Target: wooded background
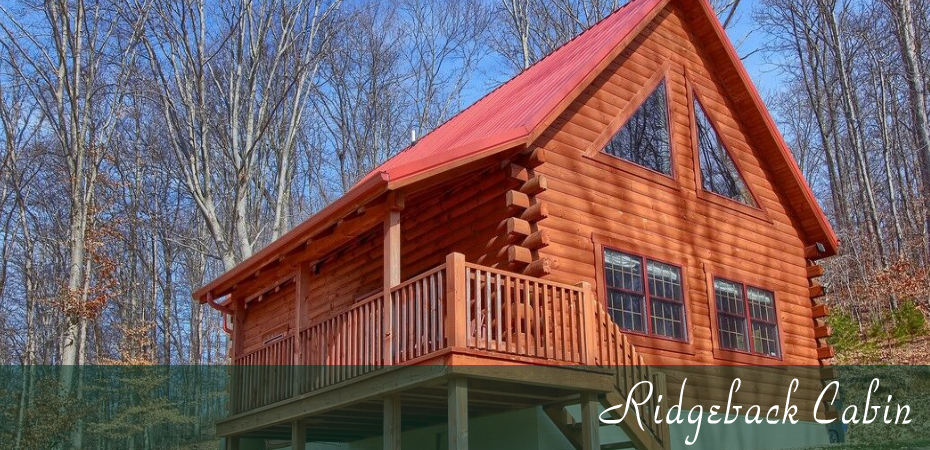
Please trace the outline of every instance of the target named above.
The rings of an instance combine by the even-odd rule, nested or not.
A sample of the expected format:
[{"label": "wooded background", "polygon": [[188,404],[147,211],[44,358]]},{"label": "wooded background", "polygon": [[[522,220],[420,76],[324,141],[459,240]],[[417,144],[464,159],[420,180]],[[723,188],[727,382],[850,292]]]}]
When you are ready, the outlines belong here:
[{"label": "wooded background", "polygon": [[[479,97],[621,5],[615,0],[8,0],[0,8],[0,364],[26,364],[33,368],[4,371],[0,397],[0,448],[43,448],[66,441],[73,448],[153,448],[153,443],[208,439],[213,416],[222,414],[223,372],[79,372],[71,367],[83,365],[225,364],[228,346],[219,315],[191,300],[190,292],[238,263],[344,193],[357,179]],[[926,314],[930,263],[930,127],[927,116],[930,2],[923,0],[754,0],[718,0],[714,5],[723,24],[750,23],[751,38],[763,46],[742,53],[759,52],[780,83],[763,94],[842,241],[841,254],[826,263],[829,299],[849,342],[909,319],[900,309]],[[114,377],[130,389],[102,400]],[[64,365],[50,373],[31,365]],[[748,36],[730,31],[738,45]],[[91,399],[95,406],[73,407]]]},{"label": "wooded background", "polygon": [[[464,106],[623,4],[606,0],[254,0],[12,0],[0,4],[0,364],[224,364],[227,344],[219,315],[190,300],[190,292],[236,264],[345,192],[362,175],[456,113]],[[750,4],[726,0],[714,4],[723,24],[751,20],[753,37],[782,84],[764,96],[842,241],[842,253],[827,264],[831,301],[855,319],[860,333],[906,303],[926,308],[930,183],[930,133],[927,116],[930,1],[759,0]]]}]

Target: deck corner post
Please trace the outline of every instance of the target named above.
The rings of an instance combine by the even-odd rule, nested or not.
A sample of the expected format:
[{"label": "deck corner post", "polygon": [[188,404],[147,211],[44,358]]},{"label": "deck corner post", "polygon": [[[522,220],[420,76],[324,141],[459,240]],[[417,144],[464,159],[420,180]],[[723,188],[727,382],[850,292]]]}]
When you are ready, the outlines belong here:
[{"label": "deck corner post", "polygon": [[467,381],[465,378],[457,377],[449,378],[448,385],[448,426],[449,450],[468,450],[468,404]]},{"label": "deck corner post", "polygon": [[291,450],[303,450],[306,446],[306,424],[302,421],[299,420],[292,422],[291,445]]},{"label": "deck corner post", "polygon": [[396,394],[392,394],[384,398],[383,427],[383,450],[401,450],[401,436],[402,432],[401,425],[401,402],[400,395]]},{"label": "deck corner post", "polygon": [[599,430],[600,426],[598,416],[598,407],[599,403],[597,394],[585,392],[581,396],[582,420],[582,450],[591,450],[600,449],[600,445]]},{"label": "deck corner post", "polygon": [[583,330],[584,335],[583,340],[584,345],[583,352],[584,364],[589,365],[595,365],[597,362],[597,356],[600,344],[597,340],[596,308],[598,307],[593,287],[590,282],[581,282],[576,285],[582,290],[582,309],[581,314]]},{"label": "deck corner post", "polygon": [[447,346],[453,349],[467,347],[466,328],[468,324],[466,318],[466,277],[465,256],[460,253],[450,253],[446,259],[446,291],[445,295],[447,304],[446,321],[445,327],[448,338]]},{"label": "deck corner post", "polygon": [[401,283],[401,214],[404,204],[404,197],[401,193],[391,192],[387,200],[388,204],[388,211],[384,219],[383,244],[383,319],[382,327],[383,333],[383,365],[393,365],[393,310],[392,289]]},{"label": "deck corner post", "polygon": [[227,436],[225,439],[225,450],[240,450],[240,438],[237,436]]}]

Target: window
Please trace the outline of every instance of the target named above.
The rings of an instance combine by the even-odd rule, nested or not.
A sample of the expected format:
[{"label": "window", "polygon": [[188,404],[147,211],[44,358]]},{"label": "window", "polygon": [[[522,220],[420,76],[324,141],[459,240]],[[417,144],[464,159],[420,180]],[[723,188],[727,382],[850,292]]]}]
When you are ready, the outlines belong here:
[{"label": "window", "polygon": [[[780,357],[779,339],[774,300],[774,296],[772,292],[716,277],[713,284],[717,311],[717,323],[721,348],[771,357]],[[747,334],[747,322],[751,332]]]},{"label": "window", "polygon": [[710,121],[699,101],[694,97],[694,106],[696,133],[700,165],[702,188],[707,191],[720,195],[750,206],[755,206],[755,202],[733,160]]},{"label": "window", "polygon": [[668,120],[666,84],[663,79],[656,88],[605,146],[603,153],[625,160],[654,171],[670,176],[672,175]]},{"label": "window", "polygon": [[687,340],[681,269],[675,266],[646,258],[610,249],[604,249],[604,263],[608,311],[613,319],[623,330],[683,341]]}]

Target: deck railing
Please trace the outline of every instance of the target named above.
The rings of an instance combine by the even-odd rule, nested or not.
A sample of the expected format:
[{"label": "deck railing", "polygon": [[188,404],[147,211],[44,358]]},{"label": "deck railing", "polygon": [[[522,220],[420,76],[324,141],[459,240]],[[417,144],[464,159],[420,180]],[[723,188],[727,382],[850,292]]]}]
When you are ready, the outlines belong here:
[{"label": "deck railing", "polygon": [[585,355],[584,304],[585,291],[583,287],[561,284],[468,263],[466,267],[466,297],[469,303],[464,315],[468,326],[468,348],[519,356],[569,363],[583,364],[588,362]]},{"label": "deck railing", "polygon": [[445,294],[446,264],[433,269],[401,284],[391,290],[392,314],[391,339],[391,354],[393,364],[401,364],[433,353],[446,348],[445,315]]},{"label": "deck railing", "polygon": [[293,393],[292,387],[295,374],[287,365],[292,363],[294,352],[294,338],[290,336],[268,344],[264,347],[235,358],[235,365],[240,368],[232,372],[233,385],[239,387],[231,392],[231,402],[230,406],[233,411],[245,411],[288,399]]},{"label": "deck railing", "polygon": [[578,364],[617,368],[617,389],[626,393],[637,381],[656,378],[601,305],[597,303],[589,284],[568,285],[465,262],[462,254],[451,254],[444,264],[406,281],[390,290],[387,303],[381,292],[313,322],[299,333],[268,345],[263,348],[235,358],[231,412],[236,414],[342,383],[390,365],[415,363],[446,350],[470,352],[530,363],[553,364]]},{"label": "deck railing", "polygon": [[335,313],[315,323],[300,333],[300,344],[303,350],[296,356],[303,361],[297,361],[297,384],[298,394],[333,385],[378,369],[384,365],[383,360],[382,318],[384,309],[383,294],[377,294],[361,301],[344,310]]}]

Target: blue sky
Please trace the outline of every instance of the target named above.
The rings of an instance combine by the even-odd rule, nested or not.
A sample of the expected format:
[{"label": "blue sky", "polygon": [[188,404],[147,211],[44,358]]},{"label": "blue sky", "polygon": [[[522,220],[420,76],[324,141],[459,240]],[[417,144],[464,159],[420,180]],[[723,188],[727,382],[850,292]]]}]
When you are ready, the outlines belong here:
[{"label": "blue sky", "polygon": [[765,37],[752,17],[752,11],[758,5],[758,0],[741,0],[737,15],[727,32],[731,40],[737,48],[739,55],[744,58],[743,62],[753,81],[764,98],[768,92],[778,90],[781,82],[777,71],[773,65],[766,62],[766,57],[760,49],[764,42]]},{"label": "blue sky", "polygon": [[[764,99],[772,92],[779,90],[781,81],[775,66],[766,62],[766,55],[760,50],[765,38],[752,17],[752,11],[758,5],[758,0],[741,0],[738,10],[727,32],[743,61],[752,80]],[[500,72],[501,66],[492,56],[470,84],[464,89],[462,108],[471,105],[492,89],[510,77]]]}]

